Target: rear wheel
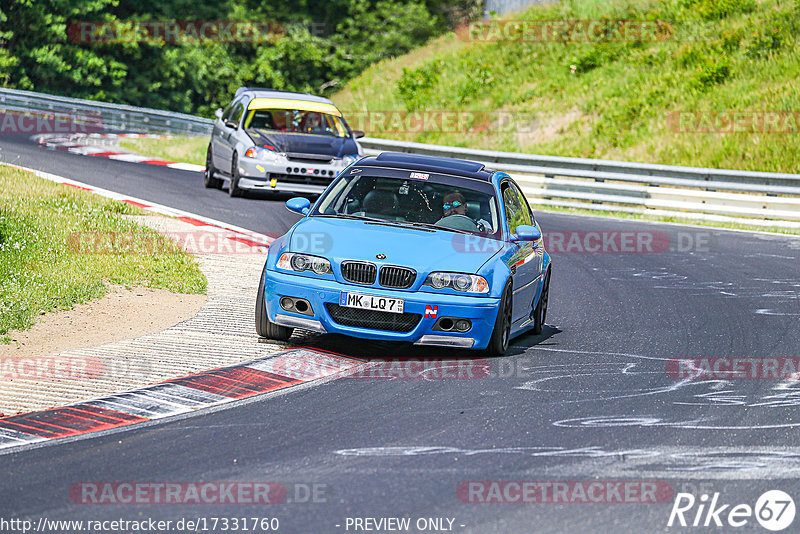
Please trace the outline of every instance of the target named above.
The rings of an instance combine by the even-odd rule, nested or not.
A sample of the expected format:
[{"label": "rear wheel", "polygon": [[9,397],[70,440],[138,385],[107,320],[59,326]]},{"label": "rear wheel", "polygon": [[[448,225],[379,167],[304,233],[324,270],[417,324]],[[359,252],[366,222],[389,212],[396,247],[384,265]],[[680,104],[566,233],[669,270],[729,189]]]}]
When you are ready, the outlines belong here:
[{"label": "rear wheel", "polygon": [[232,160],[230,179],[228,188],[228,192],[231,197],[239,197],[243,195],[243,190],[239,186],[238,157],[238,155],[234,152]]},{"label": "rear wheel", "polygon": [[222,180],[215,177],[216,168],[214,167],[213,160],[212,147],[210,143],[207,152],[206,163],[204,173],[204,184],[206,188],[211,188],[220,189],[222,185]]},{"label": "rear wheel", "polygon": [[502,356],[506,351],[509,345],[513,307],[513,299],[512,284],[508,282],[503,291],[493,332],[487,350],[488,355],[493,356]]},{"label": "rear wheel", "polygon": [[546,318],[549,298],[550,270],[548,269],[543,286],[541,295],[534,312],[534,325],[532,333],[537,335],[542,333]]},{"label": "rear wheel", "polygon": [[294,329],[272,323],[268,318],[265,305],[265,284],[266,266],[265,266],[261,279],[256,300],[255,317],[256,330],[259,336],[273,340],[284,341],[288,340]]}]

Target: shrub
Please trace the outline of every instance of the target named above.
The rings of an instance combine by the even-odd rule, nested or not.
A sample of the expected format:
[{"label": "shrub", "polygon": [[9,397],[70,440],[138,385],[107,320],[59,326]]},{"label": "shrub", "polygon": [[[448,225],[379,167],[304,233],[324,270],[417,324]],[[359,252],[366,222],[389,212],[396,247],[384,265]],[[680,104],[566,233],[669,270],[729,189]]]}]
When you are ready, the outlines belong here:
[{"label": "shrub", "polygon": [[424,107],[429,96],[438,83],[440,78],[441,67],[440,62],[430,62],[416,69],[411,69],[403,68],[401,77],[397,83],[397,93],[403,101],[408,111],[412,111]]}]

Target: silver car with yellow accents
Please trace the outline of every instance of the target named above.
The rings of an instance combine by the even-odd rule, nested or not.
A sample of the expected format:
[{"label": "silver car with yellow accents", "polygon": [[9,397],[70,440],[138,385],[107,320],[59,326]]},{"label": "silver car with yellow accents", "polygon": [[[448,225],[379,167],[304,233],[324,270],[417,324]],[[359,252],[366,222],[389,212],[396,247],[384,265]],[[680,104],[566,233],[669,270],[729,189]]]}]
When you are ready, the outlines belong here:
[{"label": "silver car with yellow accents", "polygon": [[217,110],[211,140],[207,152],[204,180],[206,188],[221,188],[226,185],[230,196],[241,196],[246,190],[283,191],[320,194],[340,171],[364,154],[356,139],[363,137],[364,132],[351,130],[340,111],[330,100],[309,94],[243,87],[238,89],[231,103],[224,109]]}]

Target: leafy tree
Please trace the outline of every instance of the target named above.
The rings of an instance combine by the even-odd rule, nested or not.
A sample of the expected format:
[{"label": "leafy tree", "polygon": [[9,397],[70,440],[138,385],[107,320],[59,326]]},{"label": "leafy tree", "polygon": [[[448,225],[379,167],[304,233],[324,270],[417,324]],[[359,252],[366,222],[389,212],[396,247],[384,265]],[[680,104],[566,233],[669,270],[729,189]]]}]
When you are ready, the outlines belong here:
[{"label": "leafy tree", "polygon": [[[264,2],[260,0],[225,0],[212,5],[189,0],[4,0],[0,12],[0,85],[74,97],[103,100],[205,115],[227,102],[236,87],[247,84],[320,93],[331,92],[372,63],[405,52],[448,29],[467,13],[474,13],[479,0],[292,0],[284,2]],[[91,33],[81,32],[80,22],[102,22],[115,31],[132,30],[142,21],[205,21],[266,21],[283,30],[265,42],[160,42],[153,40],[85,40]]]}]

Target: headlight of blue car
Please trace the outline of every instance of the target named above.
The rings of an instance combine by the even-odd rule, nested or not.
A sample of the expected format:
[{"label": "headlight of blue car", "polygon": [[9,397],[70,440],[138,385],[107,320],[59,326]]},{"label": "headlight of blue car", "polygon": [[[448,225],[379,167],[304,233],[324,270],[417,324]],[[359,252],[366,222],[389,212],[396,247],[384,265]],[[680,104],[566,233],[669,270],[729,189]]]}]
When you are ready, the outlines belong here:
[{"label": "headlight of blue car", "polygon": [[311,271],[318,275],[332,274],[331,264],[327,259],[317,256],[295,253],[283,253],[278,260],[276,267],[283,270],[298,272]]},{"label": "headlight of blue car", "polygon": [[451,288],[457,291],[471,293],[477,293],[484,294],[489,292],[489,287],[488,283],[484,277],[476,275],[460,273],[438,272],[434,272],[429,275],[423,285],[429,286],[435,289],[440,289]]},{"label": "headlight of blue car", "polygon": [[256,159],[270,163],[280,163],[286,161],[285,155],[265,148],[255,147],[250,147],[245,153],[245,157]]}]

